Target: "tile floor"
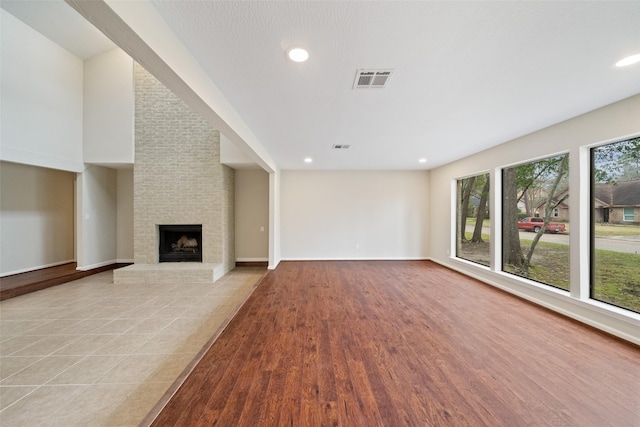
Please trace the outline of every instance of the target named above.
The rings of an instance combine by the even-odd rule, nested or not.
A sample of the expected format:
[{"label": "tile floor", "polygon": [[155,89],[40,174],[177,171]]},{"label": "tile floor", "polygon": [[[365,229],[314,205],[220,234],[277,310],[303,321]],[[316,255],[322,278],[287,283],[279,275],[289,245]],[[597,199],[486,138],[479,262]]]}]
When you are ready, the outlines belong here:
[{"label": "tile floor", "polygon": [[215,283],[136,285],[113,284],[113,271],[105,272],[62,285],[0,302],[0,426],[137,426],[206,343],[252,291],[266,271],[262,268],[243,267],[233,270]]}]

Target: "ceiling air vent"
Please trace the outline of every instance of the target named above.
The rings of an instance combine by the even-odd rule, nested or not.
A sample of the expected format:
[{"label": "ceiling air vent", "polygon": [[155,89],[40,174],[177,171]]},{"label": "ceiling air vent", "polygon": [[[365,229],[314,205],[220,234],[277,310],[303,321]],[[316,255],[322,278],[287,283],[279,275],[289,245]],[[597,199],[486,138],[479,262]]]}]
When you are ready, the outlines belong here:
[{"label": "ceiling air vent", "polygon": [[348,144],[334,144],[333,146],[332,144],[332,149],[335,149],[342,150],[350,148],[350,145]]},{"label": "ceiling air vent", "polygon": [[380,70],[374,70],[360,69],[357,70],[353,88],[356,89],[383,88],[385,87],[393,71],[392,69]]}]

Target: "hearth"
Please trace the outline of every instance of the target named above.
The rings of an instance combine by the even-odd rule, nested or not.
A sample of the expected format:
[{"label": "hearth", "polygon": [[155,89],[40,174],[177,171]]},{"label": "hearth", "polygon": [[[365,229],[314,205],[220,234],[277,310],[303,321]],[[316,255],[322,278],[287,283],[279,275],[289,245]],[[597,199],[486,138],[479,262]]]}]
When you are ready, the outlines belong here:
[{"label": "hearth", "polygon": [[202,262],[202,225],[187,225],[180,224],[176,225],[159,225],[159,262]]}]

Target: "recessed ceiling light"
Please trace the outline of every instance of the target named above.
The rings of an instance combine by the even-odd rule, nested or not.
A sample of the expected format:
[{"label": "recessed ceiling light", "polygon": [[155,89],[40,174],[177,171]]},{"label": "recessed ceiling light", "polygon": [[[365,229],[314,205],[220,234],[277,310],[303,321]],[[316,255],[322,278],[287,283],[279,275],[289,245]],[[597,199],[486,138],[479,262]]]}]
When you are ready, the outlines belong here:
[{"label": "recessed ceiling light", "polygon": [[618,67],[623,67],[635,64],[640,62],[640,54],[636,54],[627,57],[619,61],[614,64]]},{"label": "recessed ceiling light", "polygon": [[304,159],[304,162],[307,163],[311,163],[313,161],[312,158],[308,157]]},{"label": "recessed ceiling light", "polygon": [[423,158],[419,159],[419,162],[422,163],[426,163],[427,161],[427,159],[426,158]]},{"label": "recessed ceiling light", "polygon": [[304,62],[308,59],[309,55],[307,51],[305,49],[299,48],[293,48],[287,51],[288,58],[295,62]]}]

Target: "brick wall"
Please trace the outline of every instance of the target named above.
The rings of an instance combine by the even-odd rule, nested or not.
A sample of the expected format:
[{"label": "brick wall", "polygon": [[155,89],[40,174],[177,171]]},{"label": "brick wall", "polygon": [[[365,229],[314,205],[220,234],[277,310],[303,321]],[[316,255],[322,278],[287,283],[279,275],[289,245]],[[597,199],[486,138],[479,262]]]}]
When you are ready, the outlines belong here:
[{"label": "brick wall", "polygon": [[158,224],[202,224],[203,263],[225,264],[225,271],[230,270],[235,262],[233,229],[234,213],[233,198],[234,170],[220,164],[220,134],[215,129],[141,66],[136,63],[135,70],[135,152],[134,175],[134,261],[137,265],[158,263]]}]

